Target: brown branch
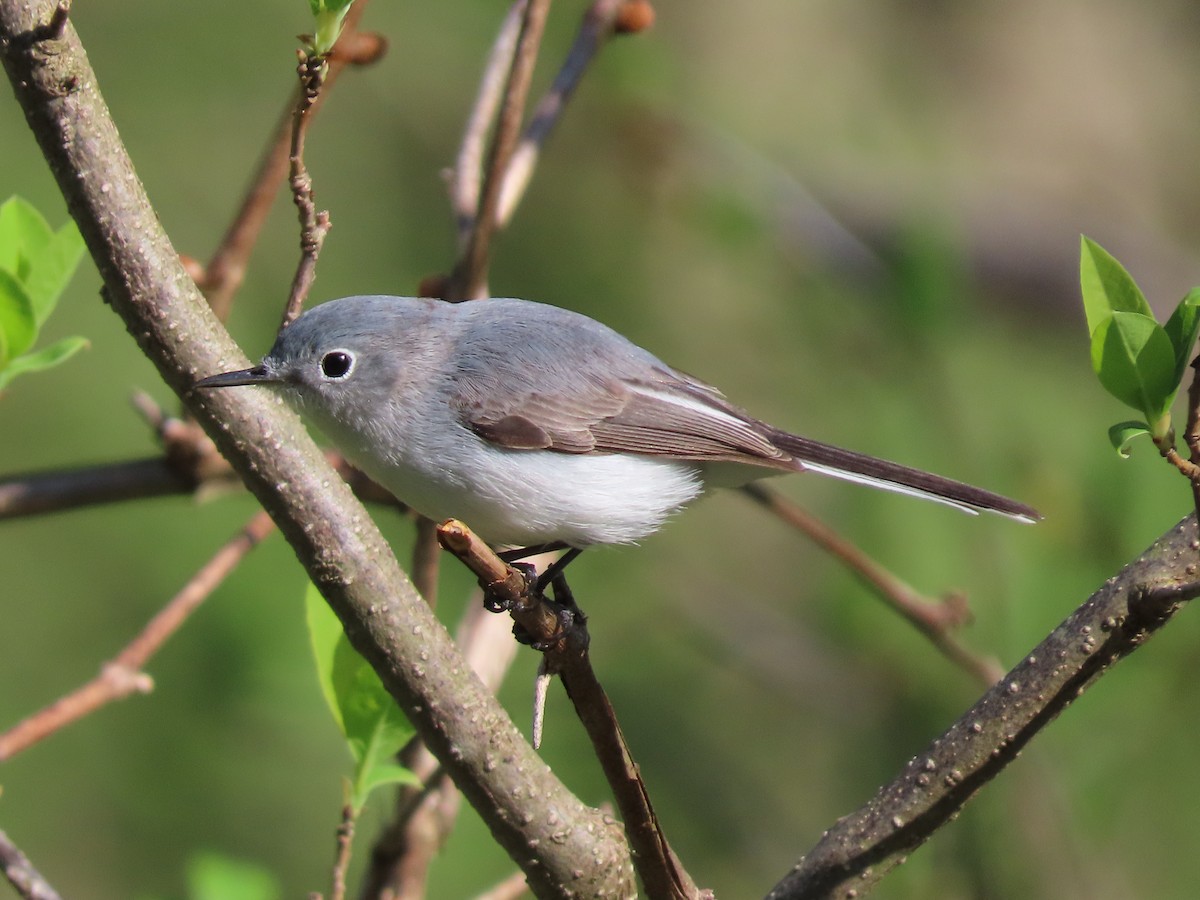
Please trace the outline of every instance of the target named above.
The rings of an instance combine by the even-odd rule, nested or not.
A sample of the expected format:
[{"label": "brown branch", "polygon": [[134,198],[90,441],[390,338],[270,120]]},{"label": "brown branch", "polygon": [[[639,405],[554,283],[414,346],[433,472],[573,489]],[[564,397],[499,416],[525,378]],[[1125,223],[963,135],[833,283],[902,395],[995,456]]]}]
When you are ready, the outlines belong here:
[{"label": "brown branch", "polygon": [[102,504],[191,492],[195,486],[162,457],[37,473],[15,474],[0,480],[0,520],[30,516]]},{"label": "brown branch", "polygon": [[[426,897],[428,872],[456,819],[461,802],[460,793],[422,742],[415,740],[401,752],[400,762],[416,775],[421,787],[401,787],[397,793],[393,819],[379,836],[372,850],[370,866],[361,891],[362,900],[386,896],[399,900],[421,900]],[[490,691],[495,692],[515,657],[517,646],[502,618],[488,613],[477,597],[469,602],[454,636],[467,662]]]},{"label": "brown branch", "polygon": [[449,194],[456,225],[456,245],[460,255],[466,251],[478,218],[487,137],[500,105],[513,61],[528,0],[515,0],[503,20],[486,63],[474,104],[468,117],[454,167],[450,174]]},{"label": "brown branch", "polygon": [[1098,590],[940,737],[912,759],[901,774],[862,808],[837,822],[768,895],[773,900],[843,896],[865,892],[962,809],[971,797],[1016,758],[1024,746],[1115,663],[1135,650],[1172,618],[1185,602],[1200,595],[1200,581],[1196,581],[1198,535],[1195,516],[1189,516]]},{"label": "brown branch", "polygon": [[497,228],[503,228],[508,224],[530,181],[542,148],[564,112],[567,104],[596,54],[617,31],[617,21],[621,13],[632,5],[626,0],[594,0],[584,13],[578,33],[560,69],[546,94],[536,106],[529,123],[512,153],[503,173],[496,215]]},{"label": "brown branch", "polygon": [[[301,97],[297,88],[288,103],[258,163],[255,173],[233,220],[201,274],[200,286],[218,318],[224,322],[228,317],[234,296],[242,284],[248,263],[279,187],[289,172],[294,117]],[[377,36],[355,30],[369,0],[357,0],[347,13],[342,32],[329,57],[329,67],[323,88],[308,111],[308,119],[314,117],[341,71],[348,65],[369,65],[381,57],[387,45]]]},{"label": "brown branch", "polygon": [[630,893],[623,840],[598,812],[585,806],[557,780],[462,661],[447,634],[413,590],[368,514],[331,470],[295,415],[258,391],[189,394],[197,376],[221,370],[242,357],[189,278],[153,210],[99,92],[99,82],[69,21],[58,39],[45,47],[29,35],[53,16],[53,5],[43,0],[0,0],[0,55],[12,88],[104,281],[104,297],[166,381],[189,404],[200,422],[279,526],[313,580],[343,622],[352,645],[366,658],[499,842],[527,874],[534,892],[545,897]]},{"label": "brown branch", "polygon": [[827,525],[774,491],[758,483],[752,483],[741,488],[743,492],[784,521],[799,530],[840,561],[884,602],[912,625],[931,642],[938,651],[985,686],[993,685],[1002,677],[1003,671],[995,660],[979,657],[955,638],[951,631],[969,621],[970,613],[963,594],[950,591],[938,600],[929,599],[890,572]]},{"label": "brown branch", "polygon": [[[524,573],[502,561],[497,554],[462,523],[452,519],[438,527],[439,542],[475,574],[484,593],[501,602],[513,618],[545,652],[548,670],[559,676],[588,735],[615,798],[633,854],[634,865],[648,895],[655,898],[698,898],[702,895],[669,846],[612,707],[591,666],[586,636],[562,627],[557,611],[532,590],[532,581]],[[564,585],[556,584],[556,600],[565,600],[557,595]]]},{"label": "brown branch", "polygon": [[289,181],[300,224],[300,258],[293,280],[280,326],[280,331],[298,317],[315,277],[317,259],[330,226],[328,211],[318,211],[314,201],[312,179],[304,163],[304,151],[306,135],[313,111],[328,72],[327,58],[313,56],[297,50],[299,62],[297,72],[300,82],[300,91],[293,116],[289,164],[290,172]]},{"label": "brown branch", "polygon": [[4,831],[0,829],[0,870],[19,895],[26,900],[60,900],[60,895],[37,870],[25,855],[11,840]]},{"label": "brown branch", "polygon": [[191,614],[222,582],[249,552],[271,532],[275,524],[265,512],[258,512],[239,533],[216,553],[113,660],[105,664],[94,679],[19,723],[7,732],[0,735],[0,762],[5,761],[59,730],[110,703],[136,693],[148,693],[153,687],[152,680],[142,670],[147,662],[182,625]]},{"label": "brown branch", "polygon": [[529,888],[523,872],[516,872],[508,878],[502,881],[483,893],[476,896],[473,900],[515,900],[528,894]]},{"label": "brown branch", "polygon": [[351,856],[356,820],[356,815],[352,804],[346,802],[342,809],[341,821],[336,833],[337,841],[337,847],[334,866],[332,872],[332,881],[331,900],[344,900],[346,893],[346,878]]},{"label": "brown branch", "polygon": [[476,299],[488,296],[487,278],[491,240],[496,228],[499,197],[504,175],[519,135],[532,76],[551,0],[528,0],[522,19],[522,25],[488,155],[478,208],[464,248],[451,274],[446,291],[446,300]]},{"label": "brown branch", "polygon": [[436,609],[437,605],[438,577],[440,565],[440,553],[437,537],[437,525],[423,516],[417,515],[413,553],[413,558],[410,576],[415,587],[431,608]]}]

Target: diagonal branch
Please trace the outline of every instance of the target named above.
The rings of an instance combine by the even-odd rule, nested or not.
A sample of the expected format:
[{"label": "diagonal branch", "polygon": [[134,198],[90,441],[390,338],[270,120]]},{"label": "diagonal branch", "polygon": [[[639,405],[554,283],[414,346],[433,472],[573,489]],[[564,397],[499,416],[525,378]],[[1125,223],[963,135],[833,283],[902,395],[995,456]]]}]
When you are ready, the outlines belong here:
[{"label": "diagonal branch", "polygon": [[1024,746],[1115,663],[1137,649],[1188,601],[1200,595],[1200,581],[1195,580],[1198,535],[1195,516],[1188,516],[1094,594],[940,737],[910,761],[901,774],[862,808],[837,822],[768,895],[770,900],[846,896],[866,891],[961,810],[974,794],[1016,758]]},{"label": "diagonal branch", "polygon": [[810,539],[844,564],[886,604],[910,623],[931,642],[938,651],[986,687],[996,683],[1005,673],[994,660],[980,657],[955,638],[951,630],[968,620],[970,614],[962,593],[949,592],[939,602],[931,601],[878,563],[827,525],[764,485],[753,481],[740,490],[784,521],[806,534]]},{"label": "diagonal branch", "polygon": [[181,626],[196,608],[214,591],[246,555],[272,531],[273,523],[265,513],[259,512],[237,535],[220,549],[121,652],[117,657],[105,665],[94,679],[0,735],[0,762],[6,761],[28,747],[107,704],[136,693],[147,693],[152,687],[151,679],[142,671],[148,661]]},{"label": "diagonal branch", "polygon": [[528,0],[526,6],[486,163],[478,206],[461,254],[450,277],[446,293],[446,299],[475,299],[487,296],[488,264],[492,238],[497,226],[497,214],[504,174],[519,136],[527,98],[551,0]]},{"label": "diagonal branch", "polygon": [[25,855],[11,840],[4,831],[0,829],[0,871],[24,900],[60,900],[60,895],[39,872]]},{"label": "diagonal branch", "polygon": [[192,406],[197,418],[273,518],[344,625],[351,643],[370,663],[497,840],[528,875],[533,890],[541,896],[629,895],[627,852],[619,831],[572,795],[534,753],[503,710],[464,663],[443,628],[413,590],[369,516],[329,466],[294,414],[257,392],[191,397],[188,391],[198,376],[245,361],[191,281],[153,210],[112,121],[77,33],[69,22],[47,43],[36,30],[53,17],[54,4],[43,0],[0,0],[0,54],[12,87],[103,278],[105,298],[167,383]]},{"label": "diagonal branch", "polygon": [[[476,575],[481,588],[499,602],[538,645],[544,646],[546,670],[558,675],[587,733],[616,801],[633,852],[634,866],[649,896],[663,900],[692,900],[703,896],[669,845],[612,706],[591,665],[586,637],[563,627],[558,611],[531,589],[532,582],[522,572],[504,561],[461,522],[451,519],[438,527],[438,541]],[[556,600],[563,602],[558,593],[560,586],[555,584]]]}]

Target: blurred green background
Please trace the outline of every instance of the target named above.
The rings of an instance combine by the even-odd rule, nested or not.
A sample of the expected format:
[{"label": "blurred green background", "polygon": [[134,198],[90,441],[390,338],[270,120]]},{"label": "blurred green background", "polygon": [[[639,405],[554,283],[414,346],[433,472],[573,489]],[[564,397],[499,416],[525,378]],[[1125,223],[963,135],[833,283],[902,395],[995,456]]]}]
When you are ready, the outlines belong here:
[{"label": "blurred green background", "polygon": [[[1040,507],[1047,521],[1029,528],[808,477],[776,483],[919,588],[967,590],[977,619],[963,639],[1010,666],[1103,581],[1189,510],[1189,492],[1145,444],[1125,463],[1109,449],[1104,429],[1127,414],[1094,383],[1075,283],[1079,232],[1095,237],[1126,264],[1161,311],[1199,281],[1200,185],[1195,176],[1200,9],[1176,0],[1015,0],[1002,4],[764,0],[750,5],[659,0],[654,30],[610,45],[582,86],[513,225],[498,243],[491,289],[571,307],[602,319],[777,425],[989,486]],[[759,897],[835,818],[856,808],[974,700],[980,690],[820,552],[735,494],[710,498],[638,548],[592,551],[573,567],[573,586],[591,615],[594,662],[616,705],[668,833],[699,882],[723,897]],[[274,870],[288,898],[326,889],[346,756],[316,686],[302,623],[303,573],[278,535],[254,553],[150,666],[156,692],[106,709],[0,768],[0,823],[67,897],[183,897],[187,859],[214,850]],[[1097,685],[964,812],[879,889],[882,898],[1191,897],[1200,831],[1196,617],[1188,613]],[[376,3],[363,24],[389,37],[386,59],[339,82],[308,141],[318,200],[333,216],[312,300],[369,292],[405,293],[452,261],[452,229],[440,172],[450,163],[503,3]],[[304,0],[77,4],[72,14],[126,143],[177,249],[202,259],[213,251],[292,83],[294,35],[308,27]],[[0,729],[89,678],[254,510],[246,495],[200,503],[183,496],[0,524]],[[127,401],[135,387],[174,402],[98,295],[98,277],[86,262],[45,335],[86,334],[93,348],[50,374],[18,380],[0,400],[0,473],[149,456],[155,442]],[[296,260],[295,213],[279,199],[230,326],[252,357],[268,347]],[[60,224],[66,211],[8,88],[0,91],[0,197],[20,191]],[[470,897],[514,869],[468,810],[433,877],[432,897]],[[605,802],[605,784],[563,697],[553,693],[543,756],[587,802]],[[537,82],[544,86],[572,38],[583,3],[554,6]],[[524,724],[536,654],[523,652],[501,696]],[[453,622],[471,580],[448,564],[443,579],[446,619]],[[385,510],[380,520],[405,562],[411,528]],[[382,810],[360,825],[359,865]]]}]

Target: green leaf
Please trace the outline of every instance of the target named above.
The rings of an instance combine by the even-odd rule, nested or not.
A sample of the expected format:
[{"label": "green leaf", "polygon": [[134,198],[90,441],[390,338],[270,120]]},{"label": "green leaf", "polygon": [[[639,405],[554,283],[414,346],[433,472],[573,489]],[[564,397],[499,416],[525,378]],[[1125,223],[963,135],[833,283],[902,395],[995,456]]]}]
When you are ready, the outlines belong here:
[{"label": "green leaf", "polygon": [[315,55],[323,55],[330,52],[340,34],[343,22],[354,0],[308,0],[316,25],[311,48]]},{"label": "green leaf", "polygon": [[[31,302],[23,285],[10,272],[0,269],[0,329],[4,334],[5,351],[10,357],[22,354],[33,344],[37,334],[37,325]],[[0,366],[8,360],[0,358]]]},{"label": "green leaf", "polygon": [[396,784],[402,784],[417,787],[421,784],[420,779],[412,771],[393,761],[385,760],[365,769],[355,785],[352,800],[355,810],[361,810],[371,792],[376,788]]},{"label": "green leaf", "polygon": [[68,337],[38,351],[18,357],[10,362],[7,367],[0,368],[0,390],[4,389],[8,383],[21,375],[53,368],[90,344],[83,337]]},{"label": "green leaf", "polygon": [[38,326],[43,325],[55,307],[77,269],[86,249],[82,238],[74,222],[68,220],[39,251],[30,254],[28,272],[24,282]]},{"label": "green leaf", "polygon": [[282,888],[273,873],[259,865],[237,860],[216,853],[202,853],[194,856],[189,860],[187,871],[188,893],[189,900],[278,900],[282,895]]},{"label": "green leaf", "polygon": [[1146,422],[1138,421],[1126,421],[1111,426],[1108,432],[1110,441],[1114,449],[1123,458],[1128,458],[1130,454],[1129,445],[1135,439],[1143,435],[1150,436],[1151,432]]},{"label": "green leaf", "polygon": [[1081,236],[1080,282],[1089,333],[1093,335],[1105,324],[1111,315],[1117,312],[1136,313],[1154,319],[1153,313],[1142,293],[1130,275],[1120,263],[1099,245],[1085,236]]},{"label": "green leaf", "polygon": [[18,196],[13,196],[0,205],[0,269],[4,269],[22,281],[27,277],[28,260],[37,255],[51,239],[52,231],[42,214],[29,202]]},{"label": "green leaf", "polygon": [[1174,347],[1176,364],[1176,383],[1181,382],[1185,371],[1190,361],[1200,328],[1200,287],[1192,289],[1180,302],[1166,323],[1164,328]]},{"label": "green leaf", "polygon": [[416,776],[396,764],[393,757],[411,738],[415,731],[369,664],[355,651],[346,638],[340,623],[311,583],[306,594],[307,619],[321,687],[335,719],[341,728],[355,762],[351,802],[356,811],[361,809],[372,789],[380,785],[399,782],[416,783]]},{"label": "green leaf", "polygon": [[1148,421],[1158,420],[1167,410],[1178,386],[1175,374],[1175,350],[1166,332],[1154,319],[1139,313],[1116,311],[1092,335],[1092,363],[1101,383],[1113,396],[1145,415]]}]

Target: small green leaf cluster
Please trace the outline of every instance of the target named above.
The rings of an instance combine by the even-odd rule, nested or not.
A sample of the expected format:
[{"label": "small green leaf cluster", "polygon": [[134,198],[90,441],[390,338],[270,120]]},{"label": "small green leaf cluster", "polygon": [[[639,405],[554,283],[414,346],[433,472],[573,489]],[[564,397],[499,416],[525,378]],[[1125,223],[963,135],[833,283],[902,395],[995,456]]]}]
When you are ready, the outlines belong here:
[{"label": "small green leaf cluster", "polygon": [[350,645],[339,621],[315,588],[310,583],[306,595],[307,622],[321,688],[335,719],[341,728],[355,762],[354,775],[349,785],[347,800],[357,816],[373,789],[388,784],[419,784],[418,780],[412,772],[396,763],[394,756],[412,737],[415,731],[371,667]]},{"label": "small green leaf cluster", "polygon": [[354,0],[309,0],[310,8],[315,20],[315,29],[308,48],[314,56],[324,56],[331,51],[340,34],[343,22]]},{"label": "small green leaf cluster", "polygon": [[1200,327],[1200,288],[1193,288],[1181,301],[1164,326],[1159,324],[1140,289],[1122,265],[1094,241],[1082,236],[1080,271],[1081,290],[1091,341],[1091,361],[1103,387],[1117,399],[1141,413],[1143,420],[1120,422],[1109,429],[1110,440],[1121,455],[1127,457],[1129,441],[1147,433],[1161,450],[1173,446],[1174,438],[1169,409],[1185,374]]},{"label": "small green leaf cluster", "polygon": [[74,223],[69,221],[57,231],[53,231],[38,210],[22,198],[14,196],[0,205],[0,391],[20,375],[57,366],[88,343],[81,337],[66,338],[36,352],[29,352],[76,269],[86,248]]}]

